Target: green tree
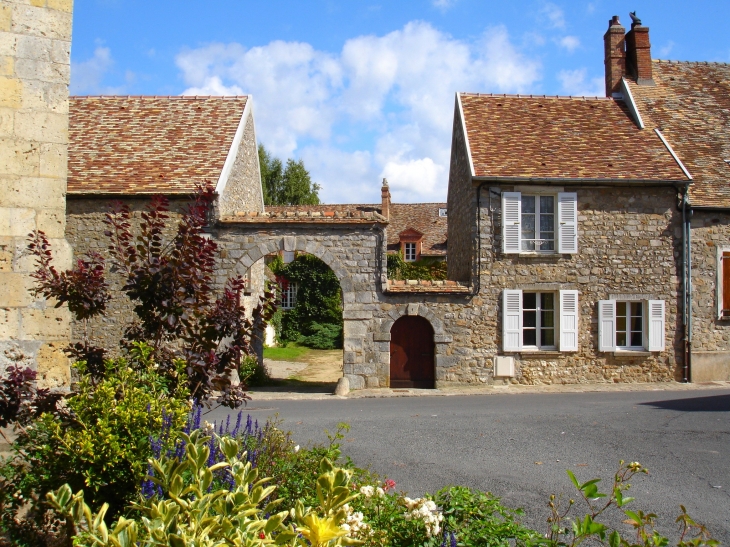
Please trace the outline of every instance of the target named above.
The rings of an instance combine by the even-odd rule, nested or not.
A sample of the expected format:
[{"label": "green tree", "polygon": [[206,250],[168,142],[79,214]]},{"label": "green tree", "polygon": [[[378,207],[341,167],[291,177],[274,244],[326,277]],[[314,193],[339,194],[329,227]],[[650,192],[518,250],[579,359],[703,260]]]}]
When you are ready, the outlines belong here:
[{"label": "green tree", "polygon": [[263,144],[259,144],[258,150],[261,176],[265,205],[316,205],[320,203],[318,193],[321,188],[319,184],[313,183],[311,177],[302,160],[288,159],[285,167],[280,159],[272,156],[265,148]]}]

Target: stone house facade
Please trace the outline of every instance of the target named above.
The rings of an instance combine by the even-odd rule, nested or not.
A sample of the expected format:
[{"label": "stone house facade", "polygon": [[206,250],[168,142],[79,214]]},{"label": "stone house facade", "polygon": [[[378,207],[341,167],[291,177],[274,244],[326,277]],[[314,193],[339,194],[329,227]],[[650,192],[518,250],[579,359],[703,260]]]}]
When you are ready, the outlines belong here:
[{"label": "stone house facade", "polygon": [[31,293],[34,281],[30,276],[35,267],[33,258],[26,252],[28,234],[35,229],[44,231],[55,250],[56,268],[69,268],[71,261],[71,250],[64,237],[68,134],[68,94],[73,0],[1,0],[0,5],[0,330],[0,374],[10,365],[37,368],[39,385],[52,388],[63,387],[70,381],[68,360],[62,351],[70,338],[70,320],[67,308],[58,308]]},{"label": "stone house facade", "polygon": [[[134,98],[123,108],[125,98],[81,98],[72,100],[68,235],[77,252],[98,246],[103,207],[110,196],[121,197],[138,210],[151,193],[166,193],[179,211],[194,182],[213,180],[220,192],[210,231],[221,247],[217,284],[222,285],[229,276],[263,270],[263,257],[278,252],[315,254],[332,268],[342,287],[344,332],[343,373],[352,388],[412,385],[434,387],[471,383],[515,382],[529,384],[723,379],[730,350],[730,245],[726,245],[730,194],[724,179],[730,153],[727,149],[727,66],[651,62],[648,28],[636,22],[628,33],[614,16],[604,37],[607,98],[487,95],[462,93],[456,95],[447,204],[392,204],[387,184],[381,188],[382,204],[263,208],[252,117],[246,117],[251,98]],[[444,255],[448,244],[448,282],[396,281],[387,279],[386,255],[420,241],[420,254]],[[110,141],[108,126],[90,138],[95,123],[87,108],[112,120],[132,111],[136,126],[118,142]],[[153,105],[155,113],[181,108],[193,117],[211,108],[219,119],[206,129],[204,119],[140,115],[143,105]],[[153,139],[140,120],[155,119]],[[109,325],[99,325],[103,337],[111,331]],[[181,144],[192,133],[201,139]],[[211,135],[218,139],[218,148],[211,149]],[[687,118],[670,115],[683,108]],[[691,132],[679,120],[690,119]]]},{"label": "stone house facade", "polygon": [[[256,211],[264,210],[251,96],[238,97],[71,97],[70,104],[69,174],[67,204],[67,237],[77,257],[91,251],[104,251],[108,245],[103,221],[112,201],[118,201],[128,205],[138,223],[153,194],[164,195],[169,201],[171,218],[179,217],[197,186],[203,184],[215,186],[217,196],[211,220],[241,208]],[[90,324],[89,335],[94,342],[108,348],[116,347],[132,315],[132,305],[125,297],[117,297],[110,303],[106,317]],[[264,284],[263,265],[241,272],[249,285],[243,304],[249,311],[256,305]],[[119,294],[121,279],[110,273],[112,294]],[[225,284],[227,276],[220,275],[214,280],[219,288]],[[74,324],[73,340],[80,338],[81,326]]]}]

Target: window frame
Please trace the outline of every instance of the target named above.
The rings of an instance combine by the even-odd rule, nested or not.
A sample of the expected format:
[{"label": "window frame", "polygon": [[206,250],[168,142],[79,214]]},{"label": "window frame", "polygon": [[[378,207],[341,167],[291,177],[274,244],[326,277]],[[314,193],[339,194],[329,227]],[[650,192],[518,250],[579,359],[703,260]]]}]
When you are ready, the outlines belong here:
[{"label": "window frame", "polygon": [[[557,227],[557,194],[533,193],[521,193],[521,210],[520,253],[556,254],[558,245],[557,236],[558,232]],[[540,236],[544,235],[540,229],[540,217],[550,215],[553,217],[553,235],[552,239],[545,239]],[[534,227],[534,239],[526,239],[521,236],[524,234],[524,217],[528,214],[533,215],[535,220]],[[522,204],[526,198],[535,198],[535,207],[533,213],[525,213]],[[552,213],[547,213],[542,212],[542,197],[549,197],[552,201]],[[552,242],[553,249],[545,249],[539,248],[544,243],[548,243]],[[524,246],[526,242],[532,242],[535,248],[533,249],[525,249]]]},{"label": "window frame", "polygon": [[[666,301],[662,300],[646,298],[618,298],[598,301],[598,352],[613,352],[617,354],[627,354],[649,352],[660,352],[665,350],[665,342],[667,334],[666,321]],[[642,346],[617,346],[617,303],[625,303],[642,302]]]},{"label": "window frame", "polygon": [[[562,188],[528,187],[515,187],[515,191],[503,191],[501,195],[502,209],[501,218],[502,240],[502,254],[516,254],[522,256],[539,256],[578,253],[578,211],[577,206],[578,196],[577,192],[563,192]],[[539,197],[548,196],[554,196],[554,239],[554,250],[522,250],[522,195]],[[536,214],[536,234],[539,233],[539,216]]]},{"label": "window frame", "polygon": [[[417,261],[418,252],[417,246],[417,242],[403,242],[404,261],[409,262],[413,262]],[[409,258],[409,246],[412,246],[412,258]]]},{"label": "window frame", "polygon": [[[726,274],[730,274],[730,256],[727,257],[728,263],[724,265],[725,255],[730,255],[730,246],[717,246],[716,271],[716,316],[718,320],[725,321],[730,320],[730,309],[725,314],[724,299],[730,297],[730,286],[725,287],[725,278]],[[727,272],[725,266],[729,266]]]},{"label": "window frame", "polygon": [[[559,312],[558,306],[559,294],[555,291],[544,291],[522,290],[522,309],[523,323],[521,327],[521,348],[525,351],[557,351],[558,345],[558,320],[557,316]],[[553,296],[553,306],[552,310],[553,316],[553,344],[549,345],[542,345],[540,342],[543,328],[542,325],[542,295],[549,294]],[[525,312],[531,312],[535,311],[535,327],[525,327],[524,322]],[[527,310],[525,307],[525,294],[535,294],[535,308]],[[528,345],[524,342],[526,330],[535,330],[535,345]]]},{"label": "window frame", "polygon": [[[648,309],[645,301],[641,300],[616,300],[616,327],[614,333],[614,345],[617,351],[646,351],[647,340],[646,329],[647,325],[646,321]],[[641,345],[634,345],[630,343],[635,332],[640,332],[641,338]],[[636,331],[633,328],[633,319],[640,316],[641,326],[641,331]],[[633,314],[632,305],[641,304],[641,315],[637,316]],[[623,345],[619,345],[618,341],[619,337],[619,333],[624,333],[627,344]],[[624,318],[626,322],[624,330],[619,331],[618,324],[619,318]],[[620,316],[618,310],[620,304],[625,305],[625,314]]]},{"label": "window frame", "polygon": [[[546,289],[504,289],[502,297],[502,351],[506,353],[520,352],[529,353],[549,352],[564,353],[579,351],[579,291],[572,289]],[[524,339],[523,310],[523,293],[551,293],[555,295],[554,302],[554,336],[555,344],[551,346],[526,346],[522,343]]]},{"label": "window frame", "polygon": [[294,282],[288,282],[285,288],[280,285],[279,306],[282,310],[290,310],[295,308],[297,302],[298,284]]}]

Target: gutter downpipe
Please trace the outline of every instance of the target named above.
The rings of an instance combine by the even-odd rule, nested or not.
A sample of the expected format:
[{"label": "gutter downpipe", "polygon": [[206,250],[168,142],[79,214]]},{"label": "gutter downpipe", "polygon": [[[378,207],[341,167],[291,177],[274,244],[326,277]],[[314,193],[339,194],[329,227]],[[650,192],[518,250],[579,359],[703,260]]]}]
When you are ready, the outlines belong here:
[{"label": "gutter downpipe", "polygon": [[687,277],[688,267],[688,244],[687,240],[688,236],[687,223],[687,189],[686,185],[681,196],[682,202],[682,311],[683,341],[683,382],[688,383],[688,377],[689,350],[688,327],[688,316],[690,312],[688,308],[688,281]]},{"label": "gutter downpipe", "polygon": [[[685,374],[684,381],[688,383],[692,381],[692,354],[693,328],[692,313],[693,293],[691,251],[691,219],[693,215],[693,211],[690,203],[686,222],[687,242],[687,332],[687,360],[685,364]],[[688,187],[685,194],[687,202],[688,200]]]},{"label": "gutter downpipe", "polygon": [[[477,205],[477,256],[476,279],[472,296],[478,296],[480,290],[481,280],[481,189],[490,182],[484,181],[479,184],[476,191]],[[489,198],[489,208],[491,213],[491,192]]]}]

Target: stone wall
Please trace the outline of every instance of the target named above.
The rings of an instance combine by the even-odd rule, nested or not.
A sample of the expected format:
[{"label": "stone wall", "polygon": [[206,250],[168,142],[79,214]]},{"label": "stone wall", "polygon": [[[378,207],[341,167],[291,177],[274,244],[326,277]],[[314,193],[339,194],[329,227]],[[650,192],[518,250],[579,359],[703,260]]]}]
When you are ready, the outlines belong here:
[{"label": "stone wall", "polygon": [[252,211],[259,212],[263,211],[263,197],[253,116],[251,114],[250,105],[251,99],[249,98],[243,118],[243,133],[229,177],[225,188],[221,190],[218,202],[219,216],[225,216],[234,214],[238,211]]},{"label": "stone wall", "polygon": [[1,0],[0,5],[0,188],[0,342],[0,371],[10,364],[37,367],[39,384],[51,387],[64,387],[69,381],[68,361],[62,350],[69,340],[70,328],[68,312],[31,295],[33,260],[26,251],[28,233],[37,229],[45,232],[54,248],[57,268],[70,266],[71,251],[64,238],[68,132],[68,89],[70,74],[70,45],[72,25],[72,0]]},{"label": "stone wall", "polygon": [[[482,190],[480,247],[481,251],[480,291],[471,308],[462,311],[460,317],[472,326],[468,353],[452,377],[456,380],[471,368],[479,369],[495,355],[502,354],[502,295],[503,289],[548,290],[574,289],[579,291],[579,351],[567,353],[556,352],[516,353],[516,381],[526,384],[639,381],[667,381],[680,378],[681,350],[681,316],[677,314],[681,283],[677,273],[681,271],[681,213],[676,208],[676,191],[670,187],[658,188],[570,188],[578,193],[578,253],[573,255],[525,256],[501,254],[501,203],[499,198],[489,200],[487,187]],[[666,311],[665,352],[628,357],[598,351],[597,302],[622,293],[665,301]],[[514,187],[502,186],[501,191],[511,191]]]},{"label": "stone wall", "polygon": [[730,380],[730,319],[719,319],[720,293],[717,286],[721,283],[721,271],[718,265],[718,252],[726,251],[730,253],[730,214],[723,212],[701,211],[694,210],[691,222],[692,284],[692,346],[691,381],[696,382],[719,380]]},{"label": "stone wall", "polygon": [[474,222],[476,215],[475,191],[472,187],[471,170],[465,138],[465,129],[462,124],[459,108],[455,108],[452,136],[451,156],[448,191],[448,259],[447,266],[449,279],[459,281],[471,281],[473,274],[473,262],[476,251],[474,244],[476,232],[476,226]]}]

